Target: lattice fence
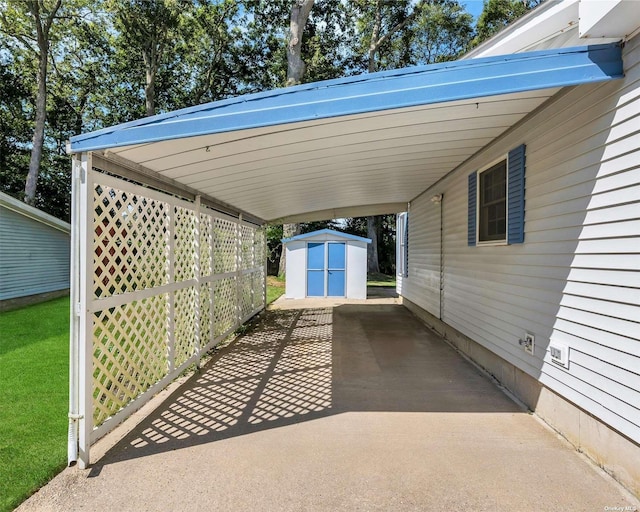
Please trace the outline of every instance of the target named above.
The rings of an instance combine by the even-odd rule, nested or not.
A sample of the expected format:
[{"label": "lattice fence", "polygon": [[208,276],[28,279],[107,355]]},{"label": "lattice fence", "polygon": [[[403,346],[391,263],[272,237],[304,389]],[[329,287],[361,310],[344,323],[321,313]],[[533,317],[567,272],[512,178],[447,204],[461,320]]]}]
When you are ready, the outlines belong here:
[{"label": "lattice fence", "polygon": [[201,355],[264,307],[265,238],[262,229],[199,205],[133,184],[92,170],[87,177],[87,214],[93,217],[90,232],[94,239],[87,242],[86,272],[89,276],[87,287],[87,333],[92,336],[93,418],[93,440],[112,428],[129,414],[127,405],[142,400],[169,382],[189,365],[199,361]]}]

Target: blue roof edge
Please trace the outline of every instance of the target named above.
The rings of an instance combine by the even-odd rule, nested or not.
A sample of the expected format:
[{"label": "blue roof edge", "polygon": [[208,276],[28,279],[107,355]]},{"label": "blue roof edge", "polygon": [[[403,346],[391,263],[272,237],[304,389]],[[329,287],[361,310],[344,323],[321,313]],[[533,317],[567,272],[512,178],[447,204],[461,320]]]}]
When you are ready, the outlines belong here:
[{"label": "blue roof edge", "polygon": [[285,238],[281,239],[282,244],[288,243],[292,241],[302,240],[307,239],[314,236],[325,234],[331,235],[345,239],[359,241],[367,243],[371,243],[373,241],[371,239],[334,230],[328,229],[324,229],[298,235],[289,238]]},{"label": "blue roof edge", "polygon": [[306,84],[245,95],[191,107],[114,126],[72,137],[70,146],[73,153],[247,129],[422,105],[604,81],[623,77],[622,49],[620,43],[605,44],[546,50],[448,62],[372,73]]}]

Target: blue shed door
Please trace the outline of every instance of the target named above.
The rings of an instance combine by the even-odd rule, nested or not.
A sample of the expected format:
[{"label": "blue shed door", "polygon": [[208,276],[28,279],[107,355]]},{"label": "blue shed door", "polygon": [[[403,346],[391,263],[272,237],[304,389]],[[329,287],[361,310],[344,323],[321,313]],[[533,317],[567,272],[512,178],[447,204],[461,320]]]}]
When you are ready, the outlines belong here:
[{"label": "blue shed door", "polygon": [[318,296],[322,297],[325,296],[325,289],[324,285],[325,281],[325,246],[324,242],[314,243],[316,242],[309,242],[307,248],[308,248],[307,263],[307,296],[313,297]]},{"label": "blue shed door", "polygon": [[328,276],[327,295],[330,296],[345,297],[345,243],[328,243]]},{"label": "blue shed door", "polygon": [[326,296],[345,297],[346,256],[346,244],[342,242],[309,242],[307,246],[307,297],[322,297]]}]

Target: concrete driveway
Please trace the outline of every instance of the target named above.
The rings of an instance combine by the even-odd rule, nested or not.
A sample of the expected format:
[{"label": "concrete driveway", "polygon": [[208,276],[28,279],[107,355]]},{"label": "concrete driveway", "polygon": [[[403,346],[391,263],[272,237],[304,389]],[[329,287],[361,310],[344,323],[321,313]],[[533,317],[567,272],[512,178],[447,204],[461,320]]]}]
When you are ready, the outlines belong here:
[{"label": "concrete driveway", "polygon": [[200,372],[187,380],[87,471],[69,468],[20,507],[20,511],[52,510],[131,511],[374,511],[435,510],[547,511],[570,510],[633,510],[639,503],[516,403],[392,298],[389,303],[360,303],[297,309],[292,301],[284,309],[265,312],[254,328],[217,354]]}]

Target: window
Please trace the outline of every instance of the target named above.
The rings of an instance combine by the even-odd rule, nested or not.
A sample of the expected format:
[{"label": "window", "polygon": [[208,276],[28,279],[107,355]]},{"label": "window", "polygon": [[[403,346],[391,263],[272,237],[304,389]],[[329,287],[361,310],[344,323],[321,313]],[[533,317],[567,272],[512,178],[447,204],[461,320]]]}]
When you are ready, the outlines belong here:
[{"label": "window", "polygon": [[506,240],[507,212],[506,201],[507,203],[507,162],[506,159],[479,173],[478,229],[478,242],[502,241]]},{"label": "window", "polygon": [[525,146],[521,145],[511,150],[504,159],[468,176],[468,246],[474,246],[478,244],[485,245],[505,242],[509,244],[524,243],[525,150]]}]

